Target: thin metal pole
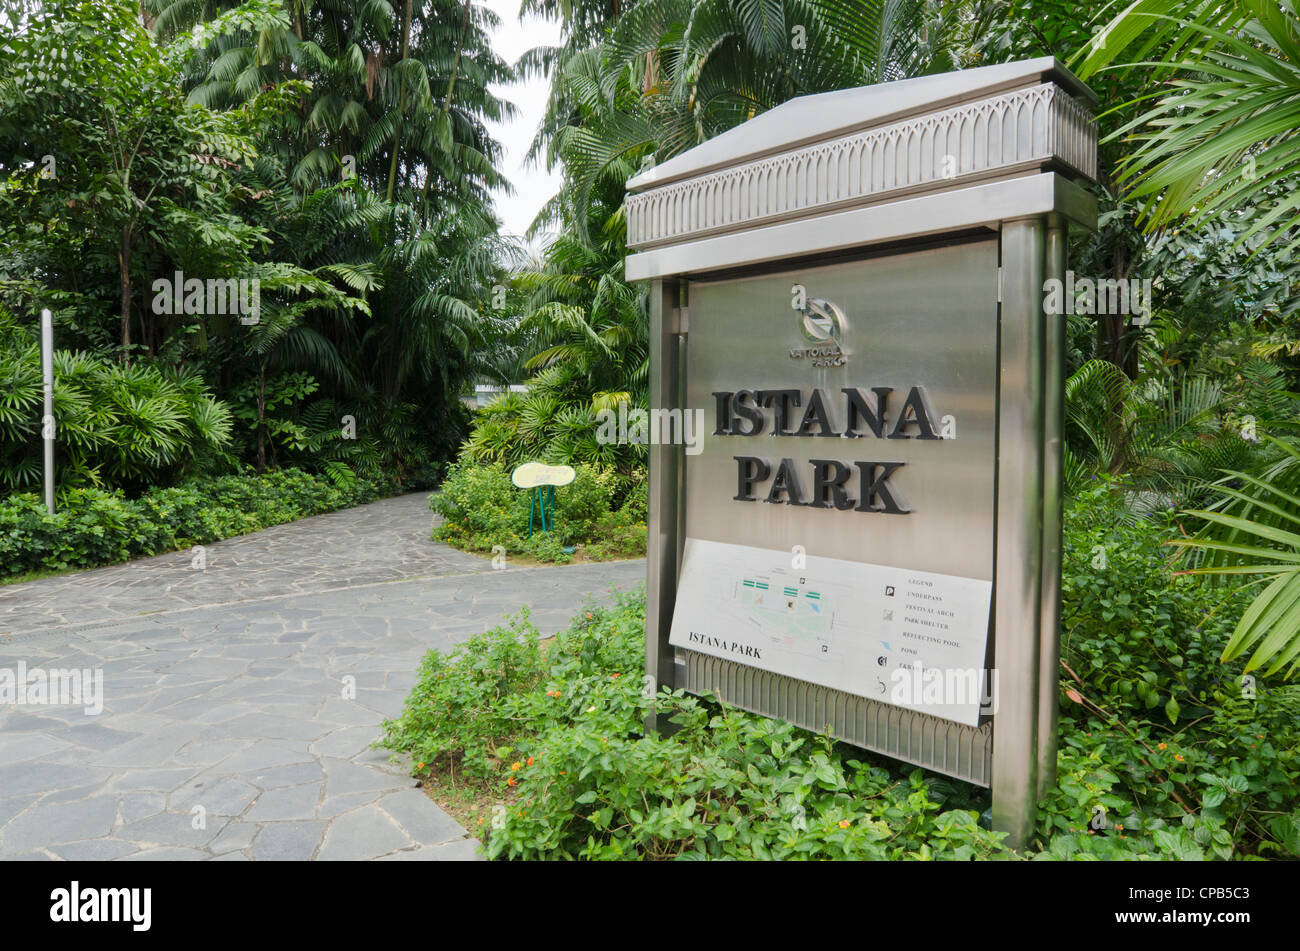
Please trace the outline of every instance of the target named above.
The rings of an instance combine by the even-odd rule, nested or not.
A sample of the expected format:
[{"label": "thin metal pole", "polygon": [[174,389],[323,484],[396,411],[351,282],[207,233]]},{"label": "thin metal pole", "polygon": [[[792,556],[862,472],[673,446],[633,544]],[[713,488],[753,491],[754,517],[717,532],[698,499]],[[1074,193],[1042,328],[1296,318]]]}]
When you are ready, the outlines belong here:
[{"label": "thin metal pole", "polygon": [[53,401],[53,369],[52,365],[53,343],[52,312],[45,308],[41,313],[41,352],[44,395],[44,412],[42,422],[42,431],[44,442],[44,482],[46,507],[49,514],[54,514],[54,443],[55,437]]}]

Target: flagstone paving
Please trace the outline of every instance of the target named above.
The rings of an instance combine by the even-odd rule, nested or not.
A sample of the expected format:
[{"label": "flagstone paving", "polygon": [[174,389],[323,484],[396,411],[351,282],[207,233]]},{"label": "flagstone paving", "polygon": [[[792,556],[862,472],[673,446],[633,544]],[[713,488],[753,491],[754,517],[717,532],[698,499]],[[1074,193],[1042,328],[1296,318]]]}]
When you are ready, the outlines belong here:
[{"label": "flagstone paving", "polygon": [[490,562],[429,541],[427,495],[419,493],[313,518],[206,546],[204,569],[192,569],[189,552],[0,588],[0,670],[86,668],[103,672],[103,711],[91,716],[80,706],[0,703],[0,858],[124,860],[472,859],[478,843],[413,785],[407,765],[371,748],[384,718],[398,714],[425,650],[448,648],[526,605],[545,635],[563,629],[586,596],[607,597],[612,584],[628,588],[644,579],[644,561],[492,571]]}]

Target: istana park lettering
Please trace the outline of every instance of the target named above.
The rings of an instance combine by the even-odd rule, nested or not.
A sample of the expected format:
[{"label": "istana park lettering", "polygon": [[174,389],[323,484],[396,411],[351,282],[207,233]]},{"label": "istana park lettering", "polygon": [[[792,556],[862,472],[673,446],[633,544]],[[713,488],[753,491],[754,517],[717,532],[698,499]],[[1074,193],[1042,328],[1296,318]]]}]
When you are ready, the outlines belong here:
[{"label": "istana park lettering", "polygon": [[[871,399],[858,387],[844,387],[836,398],[820,388],[812,389],[806,399],[799,389],[747,389],[712,392],[716,405],[715,435],[750,437],[758,436],[817,437],[937,440],[956,436],[947,430],[952,418],[944,416],[945,432],[936,429],[934,412],[922,386],[911,387],[897,414],[890,423],[889,400],[893,387],[870,387]],[[885,461],[856,461],[851,464],[832,459],[810,459],[811,474],[810,493],[804,493],[793,458],[782,458],[774,471],[771,462],[757,455],[737,455],[737,501],[760,501],[755,486],[771,481],[763,501],[790,505],[906,515],[910,510],[897,487],[889,481],[905,463]],[[843,427],[834,424],[830,407],[838,401]],[[850,484],[856,473],[857,497],[850,496]]]}]

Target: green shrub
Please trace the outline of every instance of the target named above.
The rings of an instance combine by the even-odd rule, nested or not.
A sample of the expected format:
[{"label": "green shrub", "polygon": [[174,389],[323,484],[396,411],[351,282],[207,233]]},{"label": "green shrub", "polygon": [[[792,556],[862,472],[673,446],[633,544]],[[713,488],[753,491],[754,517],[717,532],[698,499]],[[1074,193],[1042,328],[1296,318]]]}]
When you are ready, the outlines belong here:
[{"label": "green shrub", "polygon": [[442,517],[442,524],[434,529],[433,538],[470,550],[490,551],[495,544],[505,544],[508,551],[522,551],[521,532],[525,533],[528,516],[528,493],[513,486],[508,473],[499,465],[477,466],[467,462],[458,462],[452,466],[438,493],[431,500],[430,507]]},{"label": "green shrub", "polygon": [[506,625],[472,637],[446,655],[430,650],[421,663],[417,685],[407,699],[401,719],[385,722],[385,745],[410,752],[419,764],[448,765],[452,770],[483,778],[497,772],[497,755],[518,729],[502,700],[511,694],[530,691],[540,680],[544,671],[537,630],[525,610],[517,617],[509,619]]},{"label": "green shrub", "polygon": [[[580,546],[586,555],[593,558],[631,557],[645,552],[645,488],[643,480],[627,491],[627,482],[611,470],[582,465],[576,466],[574,482],[555,490],[552,531],[540,532],[540,513],[534,513],[535,532],[529,537],[528,528],[532,491],[515,488],[506,469],[498,464],[479,465],[464,459],[451,467],[447,479],[429,505],[443,518],[431,537],[469,551],[491,552],[501,545],[507,553],[528,555],[542,561],[564,563],[572,558],[563,548]],[[621,490],[627,497],[615,508]]]},{"label": "green shrub", "polygon": [[[541,666],[535,666],[535,629],[518,622],[471,641],[472,649],[445,656],[431,650],[400,718],[385,724],[384,746],[413,753],[418,775],[442,765],[492,778],[489,786],[508,800],[479,831],[489,856],[516,858],[976,858],[1002,854],[1001,837],[978,826],[979,793],[969,787],[911,769],[868,762],[872,757],[789,725],[677,692],[648,699],[643,688],[644,594],[620,594],[611,610],[590,606],[554,643]],[[667,736],[644,736],[642,720],[651,702],[680,728]],[[498,655],[523,657],[507,678]]]},{"label": "green shrub", "polygon": [[1178,534],[1173,522],[1132,521],[1123,506],[1121,493],[1105,480],[1096,480],[1069,503],[1063,549],[1061,651],[1063,660],[1082,678],[1089,693],[1104,705],[1122,705],[1143,716],[1161,717],[1168,724],[1194,719],[1208,712],[1198,698],[1220,675],[1218,656],[1231,630],[1241,606],[1219,605],[1221,595],[1201,580],[1171,576],[1170,566],[1177,553],[1165,543]]},{"label": "green shrub", "polygon": [[251,514],[240,508],[217,502],[213,497],[191,486],[179,486],[154,491],[138,500],[156,522],[169,527],[178,547],[184,547],[188,544],[203,544],[255,530],[261,523]]},{"label": "green shrub", "polygon": [[167,546],[170,538],[167,526],[152,519],[142,507],[115,494],[96,489],[68,489],[61,493],[55,515],[49,516],[40,497],[29,494],[16,495],[0,503],[0,565],[4,574],[94,566],[154,553]]},{"label": "green shrub", "polygon": [[[490,649],[447,657],[431,652],[402,717],[386,726],[385,746],[415,752],[420,776],[447,764],[485,778],[485,793],[500,800],[490,822],[476,828],[489,856],[505,858],[976,858],[1014,857],[976,819],[988,803],[987,793],[701,697],[662,692],[651,702],[643,694],[644,597],[623,594],[612,609],[587,608],[538,663],[526,624],[484,635]],[[1240,681],[1240,668],[1220,666],[1216,660],[1242,602],[1199,580],[1170,575],[1167,541],[1179,531],[1173,523],[1133,522],[1114,487],[1100,479],[1073,498],[1067,508],[1063,577],[1061,713],[1057,782],[1039,805],[1036,838],[1020,857],[1051,859],[1228,859],[1300,856],[1300,688]],[[499,666],[492,651],[521,650],[527,658],[513,678],[483,676]],[[650,702],[678,728],[668,736],[645,736],[641,725]]]},{"label": "green shrub", "polygon": [[1227,859],[1254,856],[1300,857],[1300,797],[1296,794],[1300,772],[1300,689],[1285,688],[1264,690],[1250,700],[1235,689],[1218,691],[1209,699],[1215,708],[1206,719],[1178,732],[1149,723],[1078,714],[1062,716],[1057,785],[1039,806],[1040,858],[1092,858]]},{"label": "green shrub", "polygon": [[291,469],[270,471],[260,476],[225,476],[152,491],[137,499],[95,488],[65,488],[57,494],[55,515],[48,515],[41,499],[34,494],[19,494],[0,500],[0,576],[103,565],[231,537],[310,515],[366,502],[392,492],[395,485],[361,480],[343,490],[322,477]]},{"label": "green shrub", "polygon": [[1096,480],[1072,500],[1067,513],[1064,553],[1062,631],[1062,712],[1057,786],[1040,805],[1039,840],[1046,858],[1227,858],[1245,855],[1300,854],[1300,688],[1242,684],[1240,665],[1222,666],[1217,660],[1244,605],[1244,598],[1199,579],[1171,576],[1170,564],[1176,553],[1165,543],[1181,534],[1174,522],[1134,522],[1121,503],[1122,493],[1105,480]]}]

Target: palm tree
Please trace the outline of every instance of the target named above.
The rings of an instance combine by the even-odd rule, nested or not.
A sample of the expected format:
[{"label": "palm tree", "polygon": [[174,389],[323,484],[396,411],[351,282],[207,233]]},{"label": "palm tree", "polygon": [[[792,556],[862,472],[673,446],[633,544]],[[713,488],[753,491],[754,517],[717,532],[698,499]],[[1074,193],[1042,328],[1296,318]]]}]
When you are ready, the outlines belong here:
[{"label": "palm tree", "polygon": [[495,14],[466,0],[267,0],[249,9],[224,0],[147,0],[158,36],[170,39],[200,21],[210,40],[201,48],[175,53],[185,65],[192,101],[223,109],[258,112],[260,154],[247,185],[254,194],[271,196],[268,226],[273,253],[365,300],[363,309],[322,306],[269,320],[255,335],[254,366],[244,367],[260,381],[280,372],[308,372],[323,385],[311,399],[330,406],[367,407],[374,426],[393,418],[418,421],[426,443],[457,443],[462,432],[457,400],[463,382],[491,368],[500,354],[491,337],[501,323],[481,306],[515,251],[499,241],[489,193],[504,181],[499,171],[500,148],[487,131],[486,121],[506,117],[513,108],[488,88],[515,75],[490,49]]},{"label": "palm tree", "polygon": [[[645,159],[665,160],[796,96],[950,70],[960,65],[976,22],[972,3],[962,1],[938,5],[920,0],[735,0],[642,0],[605,21],[609,34],[596,45],[530,58],[530,64],[551,63],[552,86],[547,113],[531,153],[563,164],[574,201],[582,202],[602,178],[636,169]],[[590,12],[580,5],[574,16]]]},{"label": "palm tree", "polygon": [[1265,676],[1285,669],[1288,678],[1300,670],[1300,443],[1268,437],[1275,452],[1257,474],[1231,470],[1217,486],[1218,500],[1209,508],[1188,513],[1204,520],[1206,526],[1194,537],[1173,542],[1188,550],[1193,566],[1182,573],[1210,575],[1226,580],[1255,579],[1246,586],[1265,585],[1242,616],[1220,657],[1224,663],[1249,654],[1244,671],[1262,669]]},{"label": "palm tree", "polygon": [[[1141,98],[1151,107],[1112,134],[1112,138],[1130,136],[1139,146],[1120,167],[1129,196],[1140,203],[1140,218],[1149,229],[1198,225],[1227,210],[1255,217],[1239,239],[1242,243],[1261,233],[1265,238],[1255,250],[1286,257],[1300,245],[1300,198],[1293,187],[1300,176],[1300,23],[1293,0],[1198,0],[1189,4],[1178,0],[1137,0],[1099,32],[1099,42],[1081,52],[1080,75],[1085,79],[1114,64],[1126,52],[1139,61],[1158,54],[1155,73],[1159,88]],[[1291,187],[1269,191],[1278,182]]]},{"label": "palm tree", "polygon": [[[1141,98],[1147,109],[1112,135],[1131,137],[1139,146],[1123,164],[1120,178],[1140,207],[1140,219],[1148,230],[1193,227],[1227,213],[1250,218],[1237,244],[1253,243],[1255,256],[1268,254],[1284,262],[1300,243],[1300,199],[1294,187],[1300,176],[1300,23],[1293,0],[1196,0],[1190,4],[1167,0],[1136,0],[1105,26],[1092,46],[1079,54],[1079,72],[1084,79],[1128,56],[1139,62],[1154,58],[1156,90]],[[1296,673],[1300,649],[1300,508],[1300,452],[1292,441],[1269,438],[1274,454],[1252,469],[1230,467],[1216,487],[1218,499],[1212,506],[1187,513],[1204,521],[1196,536],[1176,543],[1189,550],[1193,573],[1223,577],[1252,576],[1268,583],[1245,612],[1221,657],[1225,662],[1253,650],[1245,668],[1273,674],[1290,664],[1288,675]],[[1300,304],[1293,292],[1290,310]]]},{"label": "palm tree", "polygon": [[1226,401],[1221,383],[1201,374],[1152,373],[1133,382],[1118,366],[1103,360],[1090,360],[1067,379],[1065,387],[1069,488],[1075,488],[1087,474],[1123,475],[1134,492],[1131,502],[1138,511],[1154,507],[1166,509],[1188,502],[1224,468],[1249,461],[1252,448],[1237,429],[1221,424]]}]

